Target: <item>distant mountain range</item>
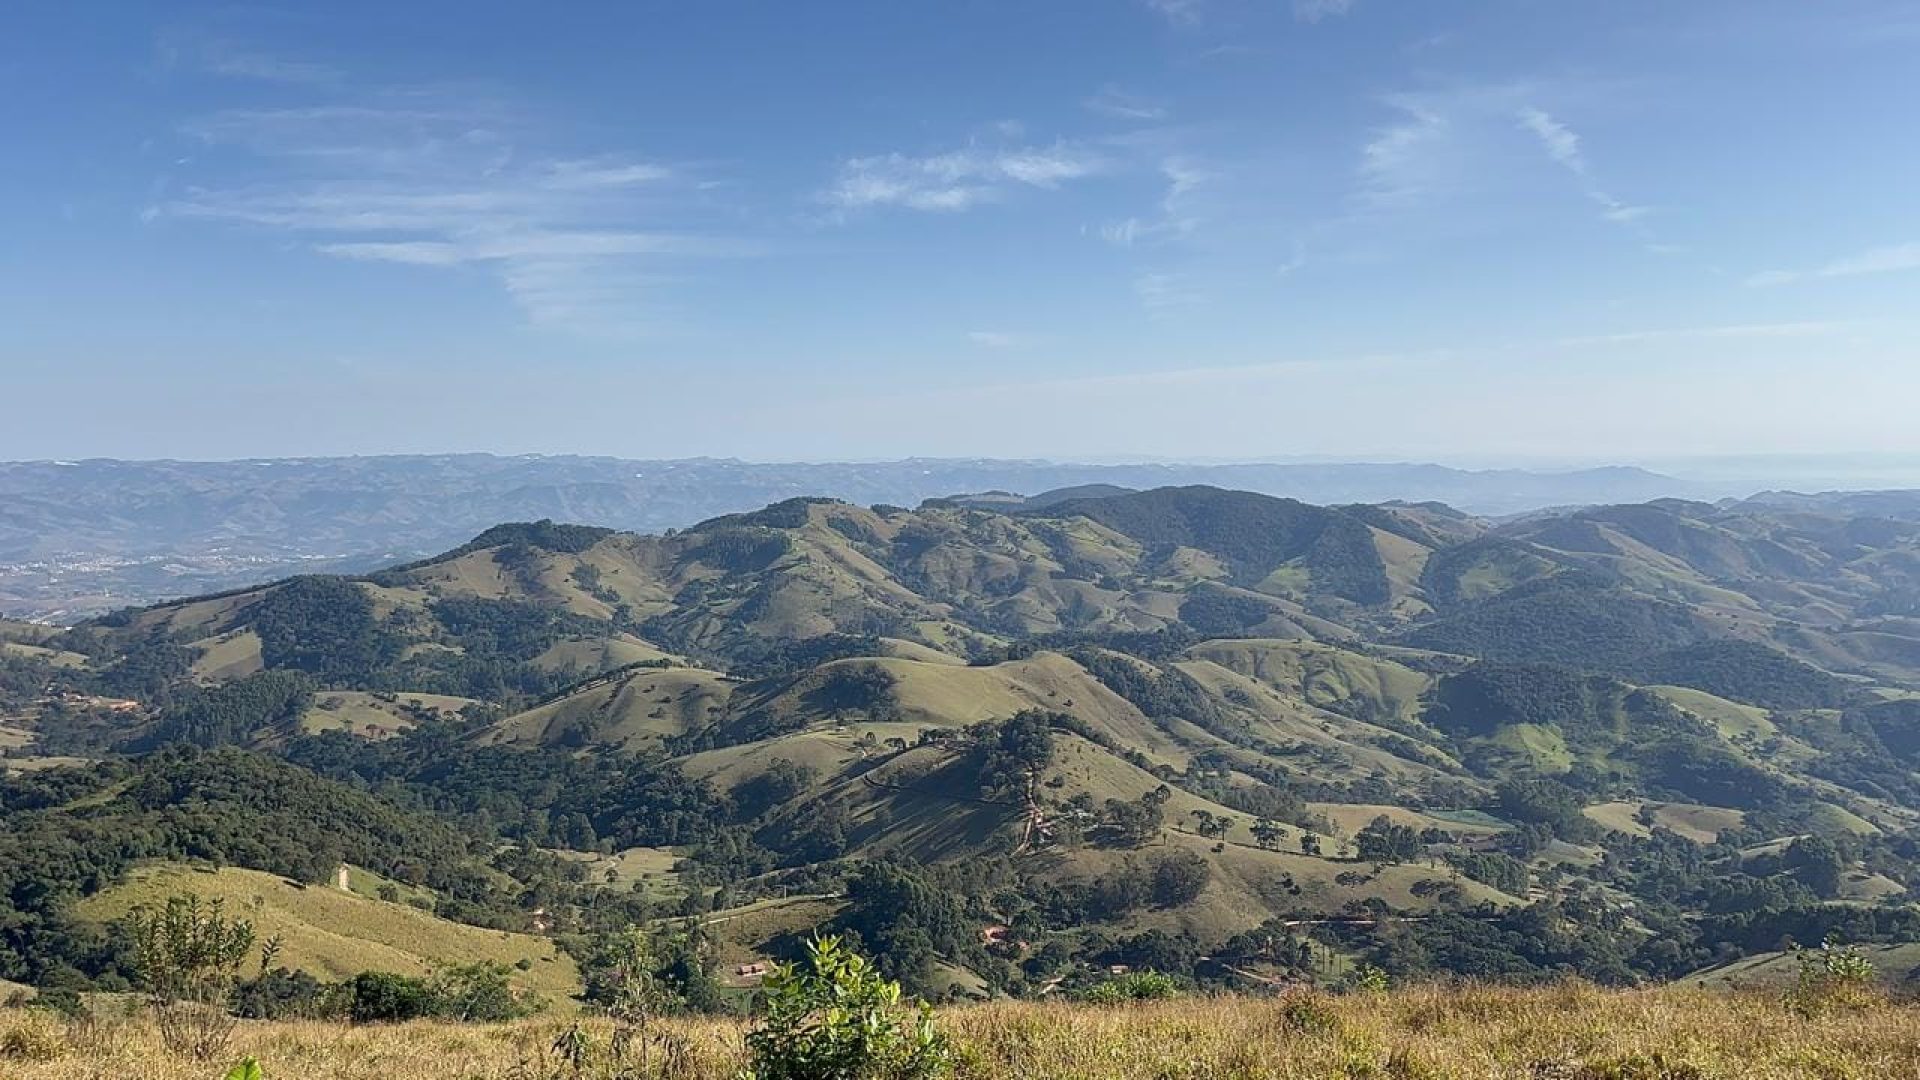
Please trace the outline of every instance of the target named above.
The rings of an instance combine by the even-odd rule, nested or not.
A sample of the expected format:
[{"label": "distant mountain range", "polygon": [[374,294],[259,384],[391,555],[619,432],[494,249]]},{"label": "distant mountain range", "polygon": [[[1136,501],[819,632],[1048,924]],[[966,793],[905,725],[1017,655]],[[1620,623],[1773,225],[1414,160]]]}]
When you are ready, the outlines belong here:
[{"label": "distant mountain range", "polygon": [[67,620],[130,604],[245,584],[304,570],[360,570],[445,549],[499,521],[551,519],[643,532],[680,528],[802,494],[833,497],[857,504],[917,505],[925,499],[971,492],[1003,492],[1023,496],[1090,485],[1106,490],[1205,484],[1323,503],[1439,501],[1480,515],[1506,515],[1557,505],[1627,502],[1709,494],[1671,477],[1628,466],[1561,472],[1459,469],[1430,464],[1085,464],[983,459],[919,459],[863,463],[753,463],[720,459],[638,460],[597,457],[464,455],[243,460],[224,462],[86,460],[0,463],[0,613]]}]

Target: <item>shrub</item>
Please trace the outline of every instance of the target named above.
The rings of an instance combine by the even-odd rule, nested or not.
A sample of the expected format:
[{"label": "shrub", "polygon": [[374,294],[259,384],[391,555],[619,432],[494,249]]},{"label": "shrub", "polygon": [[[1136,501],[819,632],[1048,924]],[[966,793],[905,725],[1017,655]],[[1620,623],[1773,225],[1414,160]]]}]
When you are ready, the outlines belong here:
[{"label": "shrub", "polygon": [[1280,1007],[1280,1020],[1287,1029],[1300,1034],[1317,1036],[1329,1035],[1337,1031],[1340,1025],[1339,1018],[1328,1001],[1321,995],[1309,992],[1289,995]]},{"label": "shrub", "polygon": [[432,1015],[431,998],[425,979],[388,972],[365,971],[338,985],[337,1008],[355,1023],[396,1022],[423,1018]]},{"label": "shrub", "polygon": [[136,967],[147,989],[164,1044],[173,1051],[207,1059],[224,1047],[235,1025],[227,1007],[239,967],[252,950],[256,934],[250,921],[226,916],[223,903],[217,899],[203,907],[195,896],[173,896],[158,910],[136,909],[125,921],[133,942]]},{"label": "shrub", "polygon": [[1836,1009],[1858,1009],[1873,1005],[1880,997],[1877,984],[1878,972],[1872,960],[1856,946],[1842,944],[1830,936],[1818,949],[1795,948],[1794,954],[1798,967],[1796,983],[1786,994],[1786,1006],[1801,1015],[1810,1016]]},{"label": "shrub", "polygon": [[0,1036],[0,1060],[48,1061],[59,1057],[68,1049],[62,1026],[53,1014],[43,1009],[30,1009],[25,1012],[20,1022]]},{"label": "shrub", "polygon": [[1371,994],[1384,994],[1390,987],[1390,978],[1387,972],[1376,966],[1362,963],[1351,971],[1347,979],[1348,988],[1357,992]]},{"label": "shrub", "polygon": [[1081,995],[1082,999],[1092,1004],[1111,1005],[1137,1001],[1164,1000],[1179,997],[1183,991],[1181,983],[1174,977],[1156,971],[1145,971],[1132,973],[1104,981],[1089,988]]},{"label": "shrub", "polygon": [[437,970],[425,985],[431,1016],[464,1022],[499,1022],[523,1017],[538,1011],[542,1003],[513,990],[504,965],[483,962]]},{"label": "shrub", "polygon": [[947,1041],[935,1030],[931,1008],[922,1001],[917,1017],[908,1017],[900,1007],[900,984],[881,977],[868,961],[831,936],[808,941],[804,963],[780,965],[764,982],[765,1016],[746,1039],[751,1064],[742,1080],[920,1080],[947,1075],[952,1065]]}]

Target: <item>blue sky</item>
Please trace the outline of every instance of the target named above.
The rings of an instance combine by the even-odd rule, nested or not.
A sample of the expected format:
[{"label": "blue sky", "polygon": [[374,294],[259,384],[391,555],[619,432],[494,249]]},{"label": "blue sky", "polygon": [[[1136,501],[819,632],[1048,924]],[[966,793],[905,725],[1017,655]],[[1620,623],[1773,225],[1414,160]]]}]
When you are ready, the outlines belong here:
[{"label": "blue sky", "polygon": [[15,1],[3,19],[0,196],[0,457],[198,457],[441,450],[811,459],[932,455],[1626,461],[1742,453],[1919,452],[1920,140],[1911,136],[1920,94],[1920,10],[1910,3],[1257,0],[972,0],[948,3],[449,3],[214,4]]}]

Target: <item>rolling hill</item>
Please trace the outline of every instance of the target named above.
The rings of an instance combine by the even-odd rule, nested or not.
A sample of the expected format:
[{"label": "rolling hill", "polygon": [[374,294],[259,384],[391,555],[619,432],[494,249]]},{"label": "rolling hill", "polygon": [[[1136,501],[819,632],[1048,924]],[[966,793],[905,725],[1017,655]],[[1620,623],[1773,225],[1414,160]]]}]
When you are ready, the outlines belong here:
[{"label": "rolling hill", "polygon": [[[888,920],[917,920],[902,955],[935,954],[943,978],[1012,988],[1033,977],[1030,961],[989,950],[959,924],[1009,923],[1068,957],[1124,963],[1178,941],[1177,965],[1259,933],[1312,933],[1347,960],[1505,976],[1569,966],[1598,978],[1677,977],[1765,917],[1895,936],[1916,923],[1920,641],[1910,566],[1920,565],[1920,525],[1897,518],[1844,518],[1805,507],[1667,500],[1492,521],[1430,503],[1323,506],[1222,489],[1100,487],[1033,499],[934,499],[913,510],[801,497],[654,536],[545,521],[495,526],[443,554],[359,576],[312,576],[113,614],[64,632],[19,630],[9,638],[5,753],[24,766],[55,755],[116,760],[180,740],[286,761],[496,843],[568,850],[574,890],[644,884],[635,902],[699,907],[853,890],[830,918],[867,934],[905,933]],[[859,865],[898,866],[924,900],[875,916],[857,894]],[[651,851],[650,875],[622,877],[618,851]],[[517,855],[499,874],[563,874]],[[1483,932],[1504,943],[1497,959],[1463,943]],[[1522,953],[1551,940],[1560,959]]]},{"label": "rolling hill", "polygon": [[312,884],[236,867],[207,870],[172,864],[156,864],[134,871],[125,880],[90,896],[76,908],[78,916],[91,923],[107,926],[137,906],[157,907],[170,896],[188,893],[224,904],[229,911],[252,922],[259,940],[279,939],[278,965],[322,979],[343,979],[368,969],[422,977],[437,969],[487,961],[508,968],[516,986],[562,1004],[578,991],[576,964],[548,938],[474,927],[443,919],[411,906],[322,884]]}]

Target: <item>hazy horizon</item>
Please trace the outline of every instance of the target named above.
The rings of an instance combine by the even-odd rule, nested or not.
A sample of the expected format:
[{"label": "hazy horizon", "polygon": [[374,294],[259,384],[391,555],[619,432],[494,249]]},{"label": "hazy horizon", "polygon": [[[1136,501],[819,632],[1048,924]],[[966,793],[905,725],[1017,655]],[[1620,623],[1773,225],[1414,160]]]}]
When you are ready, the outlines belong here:
[{"label": "hazy horizon", "polygon": [[1850,454],[1840,453],[1709,455],[1628,459],[1460,454],[1398,457],[1370,457],[1310,454],[1223,457],[1125,454],[1045,455],[905,455],[850,457],[751,457],[724,453],[644,456],[616,453],[562,451],[507,451],[481,448],[305,454],[241,454],[225,457],[85,455],[0,459],[0,465],[65,465],[95,461],[205,465],[236,464],[256,461],[475,456],[505,459],[594,458],[640,462],[727,461],[754,466],[875,466],[915,461],[948,462],[1032,463],[1066,467],[1180,466],[1201,467],[1250,466],[1287,466],[1434,467],[1471,472],[1517,471],[1544,474],[1573,473],[1610,469],[1638,469],[1684,481],[1735,487],[1749,483],[1755,492],[1772,486],[1808,490],[1920,486],[1920,454]]}]

